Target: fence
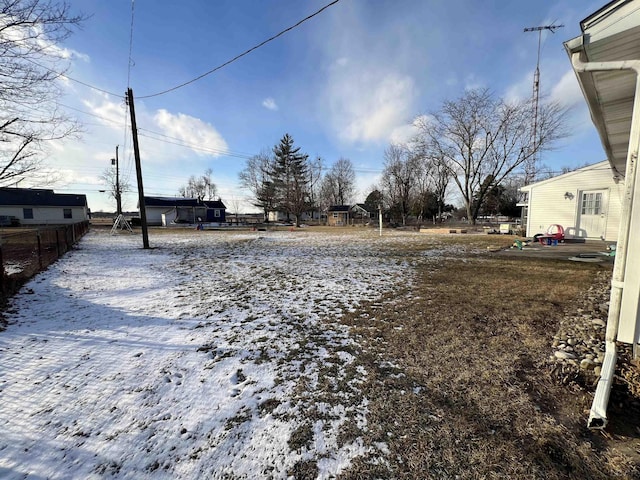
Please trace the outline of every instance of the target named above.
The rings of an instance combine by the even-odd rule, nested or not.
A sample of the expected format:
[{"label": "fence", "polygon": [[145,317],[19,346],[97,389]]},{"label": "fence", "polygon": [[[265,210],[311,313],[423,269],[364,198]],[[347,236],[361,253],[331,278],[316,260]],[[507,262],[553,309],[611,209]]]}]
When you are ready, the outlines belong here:
[{"label": "fence", "polygon": [[89,221],[78,223],[53,227],[9,229],[0,233],[0,295],[6,297],[14,293],[28,280],[40,271],[45,269],[70,249],[88,231]]}]

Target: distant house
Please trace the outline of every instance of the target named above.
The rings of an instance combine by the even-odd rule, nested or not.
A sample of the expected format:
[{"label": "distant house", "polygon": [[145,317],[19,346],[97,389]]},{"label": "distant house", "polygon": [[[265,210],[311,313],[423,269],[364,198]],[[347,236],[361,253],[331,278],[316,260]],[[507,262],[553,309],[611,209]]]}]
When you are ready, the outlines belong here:
[{"label": "distant house", "polygon": [[377,221],[378,216],[376,211],[372,211],[363,203],[358,203],[351,206],[352,222],[355,224],[366,224],[372,221],[378,222]]},{"label": "distant house", "polygon": [[609,241],[617,241],[622,206],[624,185],[622,180],[615,177],[607,160],[571,172],[525,186],[520,189],[522,197],[518,205],[523,207],[522,217],[527,236],[545,232],[550,225],[557,224],[563,226],[566,238],[602,239]]},{"label": "distant house", "polygon": [[[287,212],[273,210],[268,212],[267,216],[268,222],[295,222],[295,216],[291,214],[287,217]],[[302,213],[300,217],[300,221],[304,222],[317,220],[321,220],[321,213],[316,211],[311,212],[306,212]]]},{"label": "distant house", "polygon": [[3,226],[18,225],[49,225],[69,224],[87,221],[89,217],[86,195],[82,194],[58,194],[48,189],[0,188],[0,222]]},{"label": "distant house", "polygon": [[221,200],[213,200],[205,201],[198,198],[166,197],[145,197],[145,208],[147,223],[150,226],[166,226],[172,224],[221,223],[226,223],[226,207]]},{"label": "distant house", "polygon": [[351,205],[331,205],[327,210],[327,225],[332,226],[346,226],[350,224],[351,214]]},{"label": "distant house", "polygon": [[376,220],[376,212],[369,211],[363,202],[352,205],[332,205],[327,210],[327,226],[342,226],[362,224],[368,224],[372,219]]}]

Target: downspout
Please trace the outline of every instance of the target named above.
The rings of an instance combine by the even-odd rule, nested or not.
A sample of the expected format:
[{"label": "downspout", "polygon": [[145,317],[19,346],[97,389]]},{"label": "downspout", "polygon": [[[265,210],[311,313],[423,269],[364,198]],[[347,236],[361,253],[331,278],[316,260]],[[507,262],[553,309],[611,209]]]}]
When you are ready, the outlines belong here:
[{"label": "downspout", "polygon": [[617,359],[616,344],[619,329],[622,294],[624,286],[632,209],[636,179],[638,152],[640,145],[640,60],[635,60],[604,62],[583,62],[580,58],[580,52],[573,52],[571,56],[572,65],[576,73],[603,71],[628,70],[635,72],[636,76],[636,84],[626,166],[625,184],[616,255],[612,277],[610,298],[605,343],[605,355],[588,422],[588,429],[605,429],[607,422],[606,410],[608,403]]}]

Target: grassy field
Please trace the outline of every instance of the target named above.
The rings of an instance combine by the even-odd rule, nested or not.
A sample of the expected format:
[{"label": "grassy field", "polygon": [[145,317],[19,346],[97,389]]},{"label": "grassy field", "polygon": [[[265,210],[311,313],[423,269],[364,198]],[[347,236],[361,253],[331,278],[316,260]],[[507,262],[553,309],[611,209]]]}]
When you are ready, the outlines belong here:
[{"label": "grassy field", "polygon": [[[181,344],[186,331],[195,343],[178,356],[165,353],[165,341],[145,350],[143,361],[137,345],[134,358],[141,363],[128,375],[117,370],[118,391],[129,392],[129,383],[149,382],[177,412],[166,427],[169,434],[178,427],[170,422],[197,416],[181,383],[202,377],[209,386],[226,379],[220,366],[230,362],[235,384],[247,390],[219,400],[229,407],[229,418],[203,410],[204,419],[221,421],[220,438],[234,438],[240,462],[259,425],[268,420],[294,426],[275,458],[291,460],[290,478],[314,479],[326,472],[326,460],[338,451],[351,461],[336,477],[347,479],[393,478],[474,479],[585,479],[640,478],[640,386],[638,370],[623,354],[609,407],[610,425],[604,432],[587,431],[586,422],[594,390],[593,377],[559,366],[552,360],[554,336],[570,328],[595,288],[607,292],[612,264],[593,264],[536,256],[535,249],[522,256],[502,256],[514,237],[476,234],[423,234],[407,231],[385,231],[381,240],[371,228],[312,228],[269,232],[228,232],[163,229],[151,229],[152,254],[141,253],[138,236],[112,237],[106,229],[88,239],[62,275],[52,271],[52,287],[63,281],[74,294],[65,296],[41,283],[43,294],[67,301],[56,310],[61,316],[55,327],[95,329],[97,338],[142,335],[155,326],[164,336],[172,332]],[[164,458],[162,446],[169,452],[196,449],[199,454],[168,466],[175,473],[202,458],[206,469],[212,468],[205,455],[215,459],[222,447],[207,448],[210,432],[193,428],[191,440],[178,442],[172,434],[155,436],[154,454]],[[50,344],[24,346],[20,328],[46,328],[44,320],[9,331],[16,340],[5,351],[31,354],[35,365],[57,352]],[[79,416],[100,448],[146,448],[144,444],[126,447],[131,431],[114,445],[97,429],[95,407]],[[74,379],[84,367],[87,386],[102,378],[108,361],[88,361],[68,370]],[[51,320],[47,302],[39,308],[28,294],[13,314]],[[120,298],[110,288],[129,292],[121,284],[123,277],[131,281],[131,289],[149,297],[146,303],[137,298],[126,315],[127,296]],[[111,358],[114,342],[92,344],[89,358]],[[112,273],[115,252],[129,259],[116,265],[136,265],[136,275]],[[166,383],[163,372],[188,371],[180,382]],[[140,418],[155,418],[147,403],[132,411]],[[163,294],[143,287],[146,274],[156,287],[166,284]],[[107,423],[129,425],[127,418],[116,412]],[[100,304],[108,293],[115,295],[116,309]],[[274,376],[274,385],[262,385],[258,371]],[[53,400],[66,383],[52,379]],[[199,363],[204,355],[213,355],[212,365]],[[54,418],[67,404],[50,409]],[[155,379],[153,370],[161,368],[162,375]],[[29,374],[15,379],[18,387]],[[15,435],[30,446],[21,431]],[[63,347],[66,336],[56,336]],[[185,391],[198,392],[200,384]]]},{"label": "grassy field", "polygon": [[[360,461],[344,478],[533,478],[558,479],[639,478],[638,463],[640,450],[638,409],[628,384],[618,385],[609,413],[616,420],[606,432],[589,432],[585,427],[594,386],[575,382],[563,386],[550,375],[551,340],[564,316],[580,306],[580,299],[602,267],[559,260],[527,258],[509,259],[483,255],[448,259],[434,267],[420,266],[420,284],[385,297],[350,315],[346,322],[364,346],[361,356],[368,359],[369,380],[363,394],[370,399],[370,423],[366,435],[389,444],[391,463],[372,468],[370,462]],[[490,236],[445,237],[445,241],[497,247],[506,240]],[[550,283],[549,278],[563,278],[561,285]],[[409,250],[397,255],[412,255]]]}]

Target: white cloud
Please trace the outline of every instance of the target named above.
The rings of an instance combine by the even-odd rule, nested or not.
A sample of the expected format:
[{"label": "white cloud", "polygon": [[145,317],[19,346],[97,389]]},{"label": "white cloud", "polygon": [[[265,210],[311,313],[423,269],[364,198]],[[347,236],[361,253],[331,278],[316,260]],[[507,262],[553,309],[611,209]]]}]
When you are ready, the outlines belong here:
[{"label": "white cloud", "polygon": [[90,112],[93,117],[91,121],[96,120],[108,127],[121,131],[124,126],[127,113],[124,102],[112,102],[106,94],[97,94],[98,100],[83,100],[83,104]]},{"label": "white cloud", "polygon": [[467,76],[465,80],[465,90],[468,91],[480,89],[485,87],[486,86],[484,82],[475,75],[475,74],[472,73],[468,75]]},{"label": "white cloud", "polygon": [[555,85],[551,91],[551,100],[556,101],[565,106],[570,107],[580,104],[584,102],[584,98],[573,70],[568,70]]},{"label": "white cloud", "polygon": [[528,72],[522,76],[518,82],[513,84],[505,90],[504,98],[509,102],[521,101],[526,99],[531,98],[532,94],[533,84],[533,72]]},{"label": "white cloud", "polygon": [[264,99],[262,103],[263,106],[269,110],[276,111],[278,110],[278,106],[273,98],[269,97],[265,99]]},{"label": "white cloud", "polygon": [[316,32],[317,47],[324,53],[324,66],[317,78],[320,89],[317,104],[322,123],[342,142],[360,147],[370,144],[386,143],[399,134],[396,129],[410,122],[415,113],[418,88],[412,72],[420,73],[421,60],[416,58],[411,35],[400,21],[387,23],[372,31],[364,20],[366,16],[363,5],[352,2],[343,6],[339,13],[328,13],[326,29]]},{"label": "white cloud", "polygon": [[356,188],[355,201],[358,203],[363,203],[368,195],[380,184],[381,178],[381,173],[365,172],[366,173],[360,172],[356,177]]},{"label": "white cloud", "polygon": [[228,145],[222,136],[212,125],[194,117],[181,113],[173,114],[164,109],[160,109],[153,117],[154,123],[167,135],[191,145],[197,146],[199,148],[191,150],[200,156],[211,156],[216,157],[221,155],[228,149]]},{"label": "white cloud", "polygon": [[341,140],[351,143],[366,142],[380,142],[390,140],[395,129],[407,123],[411,116],[411,110],[416,93],[414,81],[412,77],[391,72],[384,72],[373,69],[367,70],[355,67],[331,71],[325,100],[328,100],[330,122]]}]

